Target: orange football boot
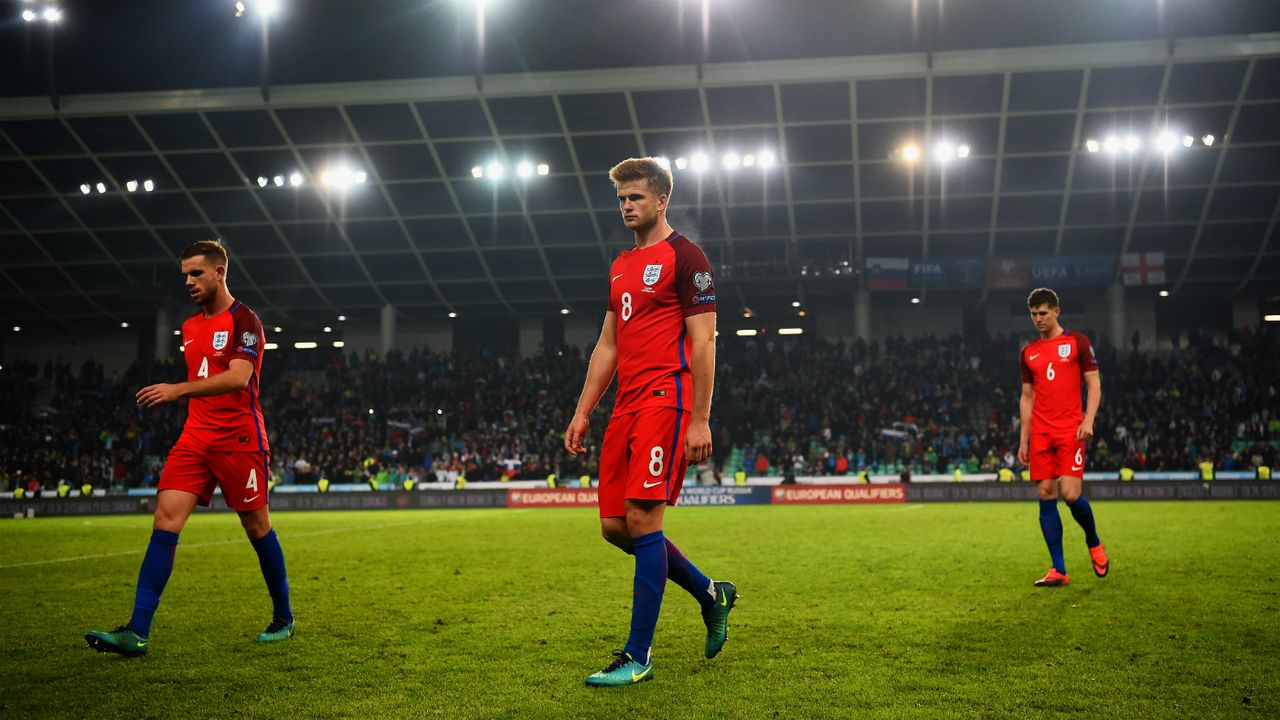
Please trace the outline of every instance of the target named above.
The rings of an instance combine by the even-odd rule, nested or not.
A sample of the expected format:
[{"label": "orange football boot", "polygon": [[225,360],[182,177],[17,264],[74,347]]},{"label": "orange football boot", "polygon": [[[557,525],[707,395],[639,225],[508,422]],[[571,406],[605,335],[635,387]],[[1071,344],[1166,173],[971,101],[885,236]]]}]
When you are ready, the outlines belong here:
[{"label": "orange football boot", "polygon": [[1059,587],[1068,585],[1070,581],[1067,574],[1060,573],[1051,567],[1048,570],[1045,576],[1033,584],[1038,587]]}]

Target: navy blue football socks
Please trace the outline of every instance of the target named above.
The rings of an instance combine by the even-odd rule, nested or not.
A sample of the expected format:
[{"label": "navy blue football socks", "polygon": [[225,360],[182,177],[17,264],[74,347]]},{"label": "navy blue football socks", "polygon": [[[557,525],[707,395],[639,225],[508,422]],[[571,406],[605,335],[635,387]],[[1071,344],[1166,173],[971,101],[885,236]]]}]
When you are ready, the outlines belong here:
[{"label": "navy blue football socks", "polygon": [[1054,569],[1060,573],[1066,574],[1063,546],[1063,527],[1057,507],[1057,499],[1039,501],[1040,510],[1039,519],[1045,541],[1050,553]]},{"label": "navy blue football socks", "polygon": [[294,619],[290,602],[290,592],[282,548],[273,527],[266,535],[251,543],[259,558],[261,571],[273,602],[273,619],[290,622]]},{"label": "navy blue football socks", "polygon": [[139,572],[133,613],[129,625],[134,633],[144,638],[148,638],[155,613],[165,586],[172,572],[179,537],[177,533],[155,529],[152,535]]},{"label": "navy blue football socks", "polygon": [[659,614],[668,573],[668,555],[663,531],[658,531],[632,539],[635,559],[635,573],[633,587],[633,603],[630,635],[624,649],[633,659],[644,664],[649,664],[649,655]]},{"label": "navy blue football socks", "polygon": [[1100,545],[1100,540],[1097,534],[1095,522],[1090,503],[1085,497],[1079,496],[1075,502],[1066,502],[1075,520],[1085,532],[1086,545],[1090,548]]},{"label": "navy blue football socks", "polygon": [[704,575],[680,550],[669,538],[664,538],[667,558],[668,570],[667,577],[685,590],[697,600],[703,608],[710,606],[716,601],[711,579]]}]

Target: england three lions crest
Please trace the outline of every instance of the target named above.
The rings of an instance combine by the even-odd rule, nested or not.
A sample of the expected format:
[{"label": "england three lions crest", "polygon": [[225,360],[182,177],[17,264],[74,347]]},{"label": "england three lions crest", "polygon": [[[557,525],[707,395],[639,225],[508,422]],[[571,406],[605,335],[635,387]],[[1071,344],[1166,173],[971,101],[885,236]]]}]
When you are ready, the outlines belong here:
[{"label": "england three lions crest", "polygon": [[228,343],[229,337],[229,331],[214,331],[212,345],[214,350],[221,350],[225,348]]},{"label": "england three lions crest", "polygon": [[692,278],[692,282],[698,293],[704,293],[713,286],[713,278],[711,273],[707,271],[698,271],[693,274]]},{"label": "england three lions crest", "polygon": [[642,278],[644,284],[648,286],[652,286],[656,284],[660,278],[663,266],[660,264],[648,264],[645,269]]},{"label": "england three lions crest", "polygon": [[1068,358],[1070,355],[1072,346],[1069,344],[1060,344],[1058,347],[1058,353],[1061,358]]}]

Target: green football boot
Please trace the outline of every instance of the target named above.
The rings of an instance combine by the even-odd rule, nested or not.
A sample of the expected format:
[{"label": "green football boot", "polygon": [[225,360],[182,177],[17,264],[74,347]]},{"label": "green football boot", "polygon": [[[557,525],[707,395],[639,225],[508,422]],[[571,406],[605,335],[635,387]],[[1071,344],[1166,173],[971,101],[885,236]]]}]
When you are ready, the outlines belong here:
[{"label": "green football boot", "polygon": [[262,643],[282,641],[290,639],[293,635],[295,631],[295,624],[293,620],[285,621],[278,619],[274,619],[269,625],[257,638],[257,642]]},{"label": "green football boot", "polygon": [[706,659],[714,658],[722,649],[727,639],[727,619],[739,596],[735,585],[728,581],[714,581],[716,597],[713,605],[702,611],[702,617],[707,629],[704,652]]},{"label": "green football boot", "polygon": [[94,631],[86,634],[85,639],[89,646],[101,653],[113,652],[125,656],[139,656],[147,653],[149,645],[149,639],[137,635],[127,623],[110,632]]},{"label": "green football boot", "polygon": [[585,682],[589,686],[606,687],[630,685],[653,679],[653,666],[651,657],[648,665],[642,664],[633,659],[631,655],[623,651],[616,651],[614,655],[614,660],[604,669],[586,678]]}]

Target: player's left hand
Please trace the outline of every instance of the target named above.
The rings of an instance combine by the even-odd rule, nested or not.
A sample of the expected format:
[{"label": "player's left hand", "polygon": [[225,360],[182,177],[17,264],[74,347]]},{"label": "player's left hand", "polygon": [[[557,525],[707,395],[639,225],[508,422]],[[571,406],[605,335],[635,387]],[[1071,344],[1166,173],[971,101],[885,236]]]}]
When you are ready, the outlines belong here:
[{"label": "player's left hand", "polygon": [[136,395],[136,402],[140,405],[147,407],[153,407],[160,404],[178,401],[181,397],[181,392],[179,386],[175,384],[161,383],[142,388]]},{"label": "player's left hand", "polygon": [[1091,440],[1094,435],[1093,424],[1092,420],[1085,419],[1080,425],[1077,432],[1077,439],[1086,441]]},{"label": "player's left hand", "polygon": [[712,451],[712,438],[708,422],[698,422],[694,421],[690,426],[686,436],[686,459],[688,465],[696,465],[707,459]]}]

